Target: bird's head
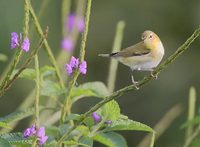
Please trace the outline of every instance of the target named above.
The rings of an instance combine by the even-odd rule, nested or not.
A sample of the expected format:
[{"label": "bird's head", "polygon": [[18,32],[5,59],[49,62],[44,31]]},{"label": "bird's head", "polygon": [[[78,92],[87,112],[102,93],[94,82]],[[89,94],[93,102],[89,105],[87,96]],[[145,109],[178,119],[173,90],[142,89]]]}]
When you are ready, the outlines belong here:
[{"label": "bird's head", "polygon": [[156,49],[159,43],[160,45],[161,42],[158,36],[153,32],[149,30],[147,30],[143,32],[142,35],[141,39],[142,39],[146,47],[152,49]]}]

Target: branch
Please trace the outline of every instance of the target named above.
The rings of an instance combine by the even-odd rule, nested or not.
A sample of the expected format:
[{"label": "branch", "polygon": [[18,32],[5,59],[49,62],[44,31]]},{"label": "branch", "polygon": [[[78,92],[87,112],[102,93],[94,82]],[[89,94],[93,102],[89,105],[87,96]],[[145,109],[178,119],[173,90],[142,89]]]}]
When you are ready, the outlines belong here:
[{"label": "branch", "polygon": [[[72,131],[76,129],[79,125],[81,125],[85,118],[87,117],[97,110],[102,106],[110,101],[119,97],[123,95],[124,94],[136,89],[134,85],[130,85],[130,86],[125,87],[115,92],[109,96],[106,97],[101,101],[94,106],[88,111],[82,115],[81,119],[77,122],[76,123],[66,134],[64,134],[58,142],[61,142],[65,140]],[[188,38],[184,44],[179,47],[176,51],[159,66],[157,67],[153,73],[154,74],[158,75],[161,71],[168,67],[170,63],[171,63],[183,53],[188,49],[191,43],[193,43],[196,38],[200,36],[200,27],[196,29],[192,35]],[[144,85],[148,83],[152,80],[155,79],[150,75],[145,77],[141,80],[138,84],[139,89],[140,88]]]},{"label": "branch", "polygon": [[[91,10],[91,6],[92,0],[88,0],[87,5],[85,17],[85,27],[84,31],[82,35],[82,39],[81,43],[79,59],[81,63],[84,59],[85,55],[85,50],[87,38],[88,30],[89,26],[90,14]],[[78,69],[77,69],[73,75],[71,80],[69,81],[68,90],[67,94],[64,101],[64,104],[61,111],[61,122],[63,123],[65,119],[66,114],[67,114],[70,109],[70,100],[72,88],[73,88],[78,77],[80,73]]]},{"label": "branch", "polygon": [[[114,60],[116,59],[111,59],[110,62],[108,76],[107,81],[107,85],[109,92],[113,92],[115,88],[115,84],[117,72],[118,65],[118,61]],[[117,52],[120,50],[122,42],[124,32],[125,22],[123,21],[119,21],[117,24],[115,37],[112,50],[112,53]]]},{"label": "branch", "polygon": [[36,86],[35,101],[35,122],[37,130],[38,130],[40,125],[39,118],[39,107],[40,93],[40,77],[39,64],[38,55],[35,55],[35,64],[36,76],[35,83],[36,81]]},{"label": "branch", "polygon": [[[51,49],[47,41],[47,39],[44,39],[44,43],[45,49],[47,53],[51,63],[54,67],[55,69],[57,78],[62,89],[63,88],[64,90],[65,86],[64,83],[61,77],[60,72],[55,59]],[[30,5],[30,15],[31,15],[35,26],[37,30],[39,35],[43,37],[44,37],[44,36],[41,26],[35,13],[33,8],[32,7],[31,3]]]},{"label": "branch", "polygon": [[189,147],[194,139],[197,137],[200,131],[200,125],[198,125],[198,126],[194,132],[192,133],[183,146],[184,147]]},{"label": "branch", "polygon": [[[23,50],[20,48],[21,49],[17,48],[18,49],[16,53],[12,63],[7,73],[5,79],[4,77],[3,81],[0,86],[0,92],[1,90],[0,94],[1,93],[0,95],[1,97],[4,92],[4,90],[3,90],[5,86],[10,80],[10,78],[18,63],[22,55]],[[25,13],[24,20],[23,35],[23,39],[27,37],[28,36],[29,24],[29,0],[24,0],[24,15]]]},{"label": "branch", "polygon": [[18,77],[28,66],[39,50],[43,45],[44,43],[44,39],[47,37],[48,31],[48,26],[45,32],[45,36],[44,36],[45,38],[41,38],[41,42],[40,40],[38,47],[32,52],[30,56],[22,66],[17,72],[6,84],[3,89],[3,90],[0,91],[0,96],[1,96],[10,88],[13,83]]}]

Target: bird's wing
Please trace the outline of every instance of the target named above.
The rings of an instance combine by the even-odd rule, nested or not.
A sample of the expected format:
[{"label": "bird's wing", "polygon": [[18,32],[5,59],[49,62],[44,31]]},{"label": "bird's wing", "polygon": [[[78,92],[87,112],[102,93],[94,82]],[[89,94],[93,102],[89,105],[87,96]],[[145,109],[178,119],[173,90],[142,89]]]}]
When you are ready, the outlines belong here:
[{"label": "bird's wing", "polygon": [[149,49],[145,47],[143,42],[140,42],[134,45],[124,49],[121,51],[114,53],[110,54],[111,57],[127,57],[138,56],[145,55],[149,53],[150,53],[150,49]]}]

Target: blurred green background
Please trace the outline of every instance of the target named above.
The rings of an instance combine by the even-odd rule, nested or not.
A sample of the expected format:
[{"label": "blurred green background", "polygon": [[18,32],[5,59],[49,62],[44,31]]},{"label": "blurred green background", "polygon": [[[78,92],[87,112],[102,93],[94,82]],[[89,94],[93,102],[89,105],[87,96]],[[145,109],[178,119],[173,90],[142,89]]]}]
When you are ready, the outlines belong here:
[{"label": "blurred green background", "polygon": [[[108,0],[93,0],[91,20],[87,45],[86,59],[88,63],[88,72],[86,76],[80,76],[78,80],[79,84],[90,81],[102,81],[106,83],[109,64],[110,60],[96,56],[100,53],[107,53],[111,52],[112,45],[114,38],[116,25],[119,20],[124,20],[126,23],[122,47],[127,47],[134,44],[140,40],[140,36],[143,31],[148,29],[153,31],[159,35],[162,41],[166,51],[165,58],[172,54],[193,32],[200,24],[200,0],[170,0],[166,1],[162,0]],[[144,123],[153,127],[171,107],[180,102],[184,103],[185,109],[181,116],[177,118],[162,136],[158,140],[155,145],[157,147],[177,147],[182,146],[184,139],[184,130],[180,130],[180,125],[186,120],[187,112],[187,103],[188,93],[190,86],[195,86],[197,90],[197,98],[200,90],[200,48],[199,50],[200,42],[198,38],[184,54],[180,57],[159,75],[158,80],[154,80],[140,90],[128,93],[117,99],[121,107],[121,111],[130,118]],[[14,31],[18,32],[22,32],[23,24],[23,1],[4,0],[0,0],[0,53],[8,55],[8,61],[4,63],[0,61],[0,74],[5,69],[15,52],[10,49],[10,33]],[[62,38],[61,31],[61,0],[47,0],[49,2],[40,19],[43,27],[49,26],[50,27],[48,40],[56,56],[60,50],[60,42]],[[0,116],[3,116],[14,111],[17,107],[26,97],[34,86],[32,82],[19,79],[12,87],[5,96],[0,99]],[[116,89],[118,89],[131,84],[129,69],[120,63],[117,74]],[[126,131],[122,133],[127,140],[128,146],[132,147],[137,145],[141,141],[145,134],[141,132]],[[81,113],[89,109],[97,100],[93,98],[88,98],[80,101],[73,107],[73,111]],[[41,0],[32,1],[34,8],[37,13],[41,5]],[[140,79],[147,73],[135,72],[136,79]],[[47,56],[41,51],[42,64],[46,63]],[[24,125],[15,130],[24,129]],[[79,49],[77,45],[76,54],[78,55]],[[198,114],[199,107],[196,108]],[[199,99],[196,104],[199,105]],[[63,67],[63,72],[65,72]]]}]

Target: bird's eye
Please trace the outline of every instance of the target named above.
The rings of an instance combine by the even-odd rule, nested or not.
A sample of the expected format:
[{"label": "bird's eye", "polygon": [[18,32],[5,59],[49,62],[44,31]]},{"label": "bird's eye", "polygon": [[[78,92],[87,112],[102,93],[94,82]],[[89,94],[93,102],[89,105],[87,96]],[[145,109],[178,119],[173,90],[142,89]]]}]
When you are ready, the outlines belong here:
[{"label": "bird's eye", "polygon": [[153,37],[152,33],[149,37],[151,40]]}]

